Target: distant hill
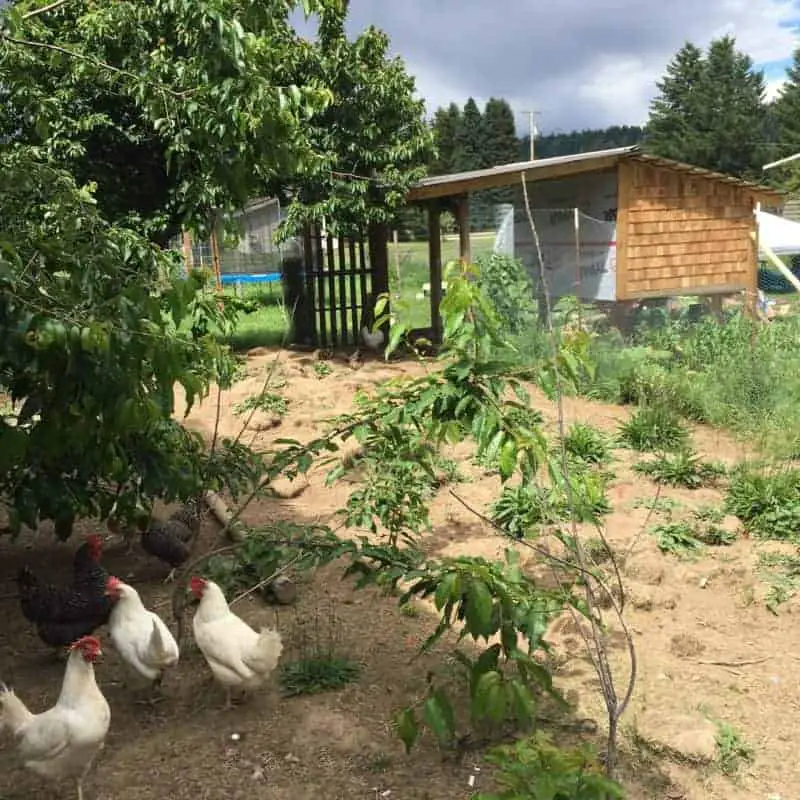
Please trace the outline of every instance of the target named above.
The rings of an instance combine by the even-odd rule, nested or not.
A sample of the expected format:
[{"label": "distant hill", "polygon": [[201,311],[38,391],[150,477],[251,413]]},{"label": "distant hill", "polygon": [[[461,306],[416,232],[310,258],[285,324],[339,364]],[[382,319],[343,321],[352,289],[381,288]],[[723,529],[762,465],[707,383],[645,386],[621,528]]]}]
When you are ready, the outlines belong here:
[{"label": "distant hill", "polygon": [[[604,129],[590,129],[565,133],[551,133],[535,138],[535,158],[544,158],[569,155],[600,150],[642,144],[644,137],[644,128],[639,126],[614,126]],[[525,136],[520,140],[519,153],[520,161],[529,159],[529,137]]]}]

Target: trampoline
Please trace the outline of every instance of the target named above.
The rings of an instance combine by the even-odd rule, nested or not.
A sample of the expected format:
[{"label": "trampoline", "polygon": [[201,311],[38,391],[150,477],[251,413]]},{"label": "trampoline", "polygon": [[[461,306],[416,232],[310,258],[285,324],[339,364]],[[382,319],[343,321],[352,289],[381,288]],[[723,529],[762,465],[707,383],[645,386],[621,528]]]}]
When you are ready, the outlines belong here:
[{"label": "trampoline", "polygon": [[240,284],[265,283],[272,284],[280,281],[282,277],[281,273],[275,272],[271,273],[221,273],[221,281],[223,285]]}]

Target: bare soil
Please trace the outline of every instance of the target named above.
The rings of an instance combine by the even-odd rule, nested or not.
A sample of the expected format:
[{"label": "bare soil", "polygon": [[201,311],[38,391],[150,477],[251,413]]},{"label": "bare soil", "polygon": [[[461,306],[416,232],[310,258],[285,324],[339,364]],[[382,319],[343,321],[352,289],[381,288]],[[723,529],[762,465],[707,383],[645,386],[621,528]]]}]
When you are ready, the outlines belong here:
[{"label": "bare soil", "polygon": [[[297,657],[309,635],[336,638],[338,651],[364,664],[362,677],[339,692],[296,698],[282,697],[275,683],[230,712],[222,712],[223,699],[199,653],[189,643],[178,668],[165,681],[166,700],[154,708],[137,704],[125,671],[109,642],[96,674],[112,708],[112,725],[106,746],[86,784],[86,800],[227,799],[261,797],[273,800],[337,799],[454,800],[491,788],[491,773],[476,750],[445,758],[428,739],[408,757],[390,729],[392,712],[423,693],[427,671],[442,664],[444,651],[415,659],[415,647],[435,625],[431,610],[421,605],[417,616],[400,613],[394,600],[372,590],[357,591],[340,579],[341,565],[333,564],[301,586],[296,607],[276,609],[250,598],[235,607],[251,624],[276,624],[287,642],[286,659]],[[797,601],[786,603],[777,617],[763,606],[764,587],[755,571],[757,545],[742,537],[731,547],[710,548],[693,562],[660,553],[646,527],[658,520],[636,502],[655,497],[656,485],[632,472],[633,453],[616,450],[607,536],[618,553],[630,552],[623,575],[629,599],[625,616],[633,633],[639,662],[635,694],[622,728],[622,774],[632,798],[675,800],[737,800],[800,796],[800,763],[795,759],[793,735],[800,691],[794,678],[800,658],[800,626],[796,625]],[[264,445],[281,436],[307,440],[323,431],[324,418],[349,409],[354,390],[421,371],[416,364],[368,362],[354,370],[344,358],[328,362],[333,372],[320,378],[310,354],[261,352],[248,358],[248,377],[223,399],[221,435],[236,435],[242,425],[232,406],[258,391],[277,357],[289,413],[279,423],[259,411],[252,420],[253,444]],[[71,552],[80,539],[61,545],[45,530],[0,545],[0,602],[6,621],[0,632],[0,676],[37,712],[52,704],[59,691],[64,664],[56,663],[19,612],[13,579],[20,563],[27,562],[43,574],[69,573]],[[452,487],[482,511],[498,493],[498,479],[475,468],[463,447],[455,450],[468,483],[443,488],[431,506],[432,529],[425,541],[430,553],[499,556],[507,544],[449,494]],[[555,681],[575,704],[574,715],[545,724],[561,741],[600,740],[605,719],[597,682],[573,625],[553,625]],[[325,487],[321,470],[281,490],[288,499],[254,502],[244,517],[251,524],[277,519],[329,522],[353,486]],[[162,584],[167,569],[138,550],[129,558],[117,542],[110,541],[103,561],[141,591],[147,603],[170,620],[169,587]],[[712,764],[692,763],[691,755],[708,760],[709,718],[729,722],[754,749],[755,759],[731,779]],[[48,789],[19,765],[10,742],[0,754],[0,799],[46,797]],[[567,398],[566,421],[585,421],[611,432],[629,413],[628,409]],[[697,427],[694,441],[701,454],[733,464],[745,456],[745,448],[719,432]],[[719,491],[662,489],[660,494],[690,507],[721,504]],[[211,437],[217,408],[213,397],[189,415],[189,424]],[[627,679],[627,661],[621,637],[614,636],[613,660],[621,693]],[[208,520],[200,546],[211,549],[219,540],[218,528]],[[534,391],[535,402],[553,428],[556,408]],[[533,567],[531,550],[522,551],[523,560]]]}]

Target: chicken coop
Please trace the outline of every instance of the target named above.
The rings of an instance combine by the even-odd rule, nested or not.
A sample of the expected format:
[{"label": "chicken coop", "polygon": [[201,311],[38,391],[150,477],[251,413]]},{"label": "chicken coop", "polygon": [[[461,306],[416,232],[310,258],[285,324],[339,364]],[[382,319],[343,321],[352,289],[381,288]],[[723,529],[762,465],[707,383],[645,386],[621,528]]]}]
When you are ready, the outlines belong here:
[{"label": "chicken coop", "polygon": [[[505,252],[523,261],[535,284],[540,287],[540,254],[549,293],[556,298],[571,294],[617,311],[645,299],[703,295],[721,301],[722,296],[743,293],[749,303],[755,303],[758,275],[756,210],[779,210],[784,202],[780,193],[764,186],[642,152],[638,146],[634,146],[505,165],[481,170],[426,178],[412,188],[407,199],[428,208],[432,335],[438,339],[442,333],[438,309],[441,300],[442,268],[439,219],[444,211],[453,211],[460,225],[460,258],[470,260],[469,201],[471,193],[504,186],[518,187],[502,226]],[[528,194],[528,204],[524,202],[523,182]]]}]

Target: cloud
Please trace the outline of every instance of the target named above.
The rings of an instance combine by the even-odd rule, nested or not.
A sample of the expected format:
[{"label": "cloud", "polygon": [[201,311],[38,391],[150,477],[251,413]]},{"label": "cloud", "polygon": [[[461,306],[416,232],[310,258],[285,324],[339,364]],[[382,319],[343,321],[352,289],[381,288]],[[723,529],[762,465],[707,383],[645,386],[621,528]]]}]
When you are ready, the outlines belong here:
[{"label": "cloud", "polygon": [[[539,123],[542,131],[643,123],[656,85],[670,59],[686,40],[705,47],[712,38],[728,33],[736,35],[738,45],[760,65],[773,65],[790,57],[797,43],[796,26],[800,19],[800,0],[609,0],[603,3],[574,0],[546,3],[534,0],[408,0],[392,3],[369,0],[351,0],[349,31],[354,34],[372,23],[391,36],[393,51],[403,57],[431,111],[452,101],[462,104],[471,95],[481,104],[493,95],[506,98],[520,112],[532,108],[540,111]],[[769,74],[772,92],[782,76]],[[520,114],[520,127],[527,125]]]}]

